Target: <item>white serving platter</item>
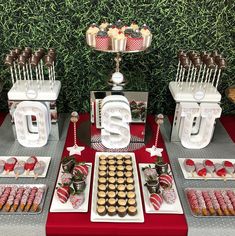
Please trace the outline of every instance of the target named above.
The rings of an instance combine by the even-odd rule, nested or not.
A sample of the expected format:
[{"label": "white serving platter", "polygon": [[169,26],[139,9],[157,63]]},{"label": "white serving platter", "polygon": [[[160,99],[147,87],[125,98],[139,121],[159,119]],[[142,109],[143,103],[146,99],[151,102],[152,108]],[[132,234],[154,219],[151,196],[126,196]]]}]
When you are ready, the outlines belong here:
[{"label": "white serving platter", "polygon": [[[123,153],[121,152],[96,152],[95,159],[95,163],[93,181],[92,201],[91,206],[91,221],[94,222],[105,222],[126,223],[130,222],[134,223],[143,223],[144,221],[144,217],[141,198],[139,183],[137,168],[135,157],[135,154],[130,152]],[[111,155],[130,155],[132,159],[132,163],[133,169],[135,191],[136,195],[137,209],[137,214],[134,216],[129,216],[128,213],[125,217],[121,217],[116,214],[115,216],[109,216],[107,213],[105,216],[101,216],[96,212],[97,202],[98,177],[99,155],[107,155],[105,156]]]},{"label": "white serving platter", "polygon": [[[141,184],[144,198],[145,212],[149,214],[183,214],[183,210],[181,204],[177,189],[173,177],[173,181],[172,190],[173,188],[176,194],[176,200],[174,204],[168,204],[164,201],[159,210],[155,210],[151,203],[150,204],[149,196],[150,198],[150,194],[148,191],[146,186],[145,185],[146,181],[145,180],[144,174],[142,170],[143,167],[149,166],[153,168],[154,168],[154,164],[144,163],[139,163],[140,176],[141,180]],[[169,171],[170,170],[170,166],[168,166]]]},{"label": "white serving platter", "polygon": [[[51,157],[47,156],[34,156],[36,157],[38,161],[43,161],[45,164],[46,165],[43,173],[41,174],[43,175],[38,175],[37,178],[44,178],[46,177],[49,166],[50,165]],[[31,156],[0,156],[0,160],[4,160],[5,161],[10,158],[13,157],[14,157],[19,161],[25,161]],[[6,175],[6,171],[4,171],[0,174],[0,178],[7,178],[11,177],[12,178],[16,178],[14,171],[12,171],[7,174]],[[23,174],[18,176],[18,178],[26,177],[27,178],[35,178],[34,171],[31,171],[27,174],[26,170]]]},{"label": "white serving platter", "polygon": [[34,212],[35,211],[22,212],[18,206],[18,208],[15,212],[10,210],[9,212],[4,211],[4,206],[0,211],[0,215],[36,215],[41,213],[43,209],[43,207],[45,200],[48,188],[47,185],[43,184],[0,184],[0,186],[11,187],[15,187],[15,186],[19,188],[20,187],[29,187],[31,188],[35,187],[39,188],[43,188],[44,190],[43,196],[40,205],[39,203],[38,211]]},{"label": "white serving platter", "polygon": [[[53,197],[50,209],[50,212],[88,212],[88,206],[90,189],[91,175],[92,167],[92,163],[86,163],[88,167],[88,175],[86,179],[86,187],[84,191],[85,199],[85,200],[81,206],[78,209],[74,209],[69,199],[68,200],[65,204],[61,203],[58,198],[56,192],[56,188],[54,191]],[[63,172],[62,166],[61,165],[60,169],[56,184],[56,187],[60,186],[57,184],[61,183],[61,176]]]},{"label": "white serving platter", "polygon": [[[225,178],[223,178],[219,176],[216,175],[216,173],[213,173],[212,176],[209,172],[205,177],[198,176],[196,172],[194,171],[193,173],[189,173],[185,170],[184,165],[184,160],[187,158],[178,158],[179,163],[185,179],[206,180],[235,180],[235,173],[233,176],[229,174],[226,174]],[[196,162],[200,162],[201,163],[205,160],[211,160],[214,164],[216,163],[220,163],[221,165],[223,161],[231,161],[229,162],[235,163],[235,159],[211,159],[199,158],[189,158],[192,160],[196,163]]]}]

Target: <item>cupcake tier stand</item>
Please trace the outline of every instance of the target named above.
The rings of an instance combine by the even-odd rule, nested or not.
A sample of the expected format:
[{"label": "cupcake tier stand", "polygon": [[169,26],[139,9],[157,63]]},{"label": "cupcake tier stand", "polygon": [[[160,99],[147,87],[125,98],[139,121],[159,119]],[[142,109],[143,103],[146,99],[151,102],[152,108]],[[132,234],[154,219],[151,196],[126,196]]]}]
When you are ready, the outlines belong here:
[{"label": "cupcake tier stand", "polygon": [[122,73],[120,71],[120,63],[122,60],[121,54],[132,53],[136,53],[145,51],[145,50],[149,48],[143,48],[140,50],[131,51],[125,50],[127,51],[121,51],[107,50],[99,49],[92,47],[92,49],[97,51],[109,53],[116,53],[116,55],[114,59],[116,63],[115,71],[112,75],[110,79],[108,80],[108,84],[112,86],[112,90],[122,90],[123,88],[128,82],[124,77]]}]

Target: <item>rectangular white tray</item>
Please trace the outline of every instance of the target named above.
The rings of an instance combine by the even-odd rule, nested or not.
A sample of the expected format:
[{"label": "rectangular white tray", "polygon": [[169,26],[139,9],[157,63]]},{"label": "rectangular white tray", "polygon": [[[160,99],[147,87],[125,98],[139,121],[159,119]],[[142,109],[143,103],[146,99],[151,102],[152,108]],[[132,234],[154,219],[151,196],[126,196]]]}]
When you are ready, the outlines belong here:
[{"label": "rectangular white tray", "polygon": [[[130,152],[123,153],[119,152],[115,153],[111,152],[96,152],[95,159],[94,175],[93,180],[92,202],[91,209],[91,221],[94,222],[105,222],[126,223],[130,222],[135,223],[140,223],[144,222],[144,217],[141,198],[137,168],[135,157],[135,154]],[[96,212],[97,200],[98,175],[99,157],[101,155],[107,155],[105,156],[112,155],[130,155],[132,159],[133,170],[135,191],[136,195],[137,209],[137,213],[135,216],[131,216],[127,215],[124,217],[120,217],[117,215],[113,216],[109,216],[107,213],[105,216],[101,216]]]},{"label": "rectangular white tray", "polygon": [[[194,170],[193,174],[186,172],[186,171],[184,167],[183,163],[186,158],[178,158],[179,163],[185,179],[206,180],[224,180],[224,178],[217,176],[214,172],[212,176],[211,174],[207,173],[206,177],[204,177],[198,176],[196,172]],[[235,163],[235,159],[214,159],[210,158],[209,160],[213,161],[214,163],[218,163],[222,164],[223,161],[229,161],[233,163]],[[202,162],[207,159],[201,158],[189,158],[195,162],[199,162],[202,163]],[[235,180],[235,174],[233,178],[231,175],[227,174],[226,175],[225,179],[228,180]]]},{"label": "rectangular white tray", "polygon": [[[54,191],[53,197],[50,209],[50,212],[88,212],[88,206],[90,189],[91,175],[92,167],[92,163],[86,163],[88,166],[88,175],[86,179],[86,187],[84,191],[85,199],[84,203],[77,209],[75,209],[73,208],[71,203],[69,200],[64,204],[60,202],[58,198],[56,192],[56,188]],[[62,181],[60,181],[63,170],[61,165],[60,169],[56,184],[56,187],[58,187],[58,184]]]},{"label": "rectangular white tray", "polygon": [[[36,156],[37,160],[40,161],[44,161],[46,165],[44,170],[43,174],[38,176],[37,178],[44,178],[46,177],[49,166],[51,159],[51,157],[47,156]],[[19,161],[25,161],[31,156],[0,156],[0,160],[4,160],[5,161],[10,158],[13,157],[14,157]],[[10,178],[15,178],[16,176],[14,172],[15,171],[12,171],[7,174],[6,175],[6,171],[3,171],[0,175],[0,177],[7,178],[12,177]],[[23,174],[18,176],[18,178],[26,177],[27,178],[34,178],[35,176],[33,171],[30,171],[28,175],[26,174],[26,170]]]},{"label": "rectangular white tray", "polygon": [[[176,202],[173,204],[167,204],[164,200],[160,209],[159,210],[155,210],[151,203],[149,199],[150,195],[148,191],[146,186],[143,185],[146,183],[143,171],[142,172],[142,168],[151,165],[149,166],[154,167],[154,164],[144,163],[139,163],[139,167],[141,180],[141,184],[144,198],[145,212],[149,214],[183,214],[183,211],[180,200],[175,183],[173,177],[173,184],[172,188],[173,188],[176,194]],[[170,166],[168,166],[168,167],[170,171]]]},{"label": "rectangular white tray", "polygon": [[36,215],[41,213],[43,209],[43,207],[45,200],[48,188],[47,185],[43,184],[0,184],[0,186],[11,187],[17,186],[18,187],[28,187],[32,188],[35,187],[40,188],[44,188],[44,191],[42,200],[39,206],[39,211],[35,212],[31,211],[28,212],[20,211],[19,208],[14,212],[12,211],[6,212],[2,210],[0,210],[0,215]]}]

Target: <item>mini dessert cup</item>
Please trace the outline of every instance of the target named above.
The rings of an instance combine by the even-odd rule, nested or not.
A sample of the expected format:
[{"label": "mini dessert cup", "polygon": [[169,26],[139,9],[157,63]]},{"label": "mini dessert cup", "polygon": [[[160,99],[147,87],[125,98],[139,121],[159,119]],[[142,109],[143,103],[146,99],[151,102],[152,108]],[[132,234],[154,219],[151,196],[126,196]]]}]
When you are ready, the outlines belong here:
[{"label": "mini dessert cup", "polygon": [[104,50],[108,50],[109,46],[109,43],[110,39],[106,31],[102,29],[97,33],[97,34],[95,38],[96,42],[96,49]]},{"label": "mini dessert cup", "polygon": [[125,51],[126,49],[126,44],[127,40],[123,32],[121,31],[119,31],[118,34],[114,35],[112,39],[112,50],[115,51],[119,52],[120,51]]},{"label": "mini dessert cup", "polygon": [[152,39],[152,35],[149,29],[146,25],[143,25],[142,29],[140,31],[141,35],[142,33],[143,41],[143,48],[147,48],[151,45]]},{"label": "mini dessert cup", "polygon": [[86,32],[86,41],[88,45],[92,47],[96,47],[96,37],[95,39],[97,32],[98,34],[99,28],[95,25],[97,24],[92,24],[88,29]]}]

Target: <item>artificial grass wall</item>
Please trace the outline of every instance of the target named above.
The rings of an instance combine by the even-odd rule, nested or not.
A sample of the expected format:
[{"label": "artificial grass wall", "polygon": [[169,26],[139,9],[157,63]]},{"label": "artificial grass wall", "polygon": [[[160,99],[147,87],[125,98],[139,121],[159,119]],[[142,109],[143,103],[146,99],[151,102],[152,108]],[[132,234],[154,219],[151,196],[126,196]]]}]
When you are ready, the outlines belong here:
[{"label": "artificial grass wall", "polygon": [[124,74],[134,88],[140,86],[141,82],[146,81],[150,92],[150,101],[149,112],[154,113],[162,112],[166,114],[172,113],[174,109],[174,102],[168,89],[168,83],[175,78],[177,63],[176,55],[179,49],[194,50],[217,50],[225,55],[228,61],[228,68],[223,74],[219,88],[223,96],[222,105],[224,113],[230,113],[234,108],[224,96],[225,89],[234,83],[235,61],[235,13],[233,0],[207,0],[203,1],[193,0],[129,0],[125,1],[103,0],[25,0],[3,0],[0,4],[0,79],[4,84],[4,91],[1,98],[0,106],[1,110],[7,109],[6,102],[6,93],[11,86],[9,70],[3,64],[4,56],[11,48],[29,46],[34,48],[43,47],[47,48],[54,47],[57,51],[56,76],[62,83],[62,90],[60,94],[58,106],[60,112],[70,112],[74,110],[81,112],[89,110],[89,90],[98,89],[104,86],[114,67],[113,54],[95,52],[88,48],[85,42],[85,32],[88,25],[94,22],[99,23],[104,19],[113,22],[120,18],[126,23],[130,23],[135,18],[140,26],[144,23],[149,25],[154,35],[152,48],[149,52],[125,55],[121,67]]}]

